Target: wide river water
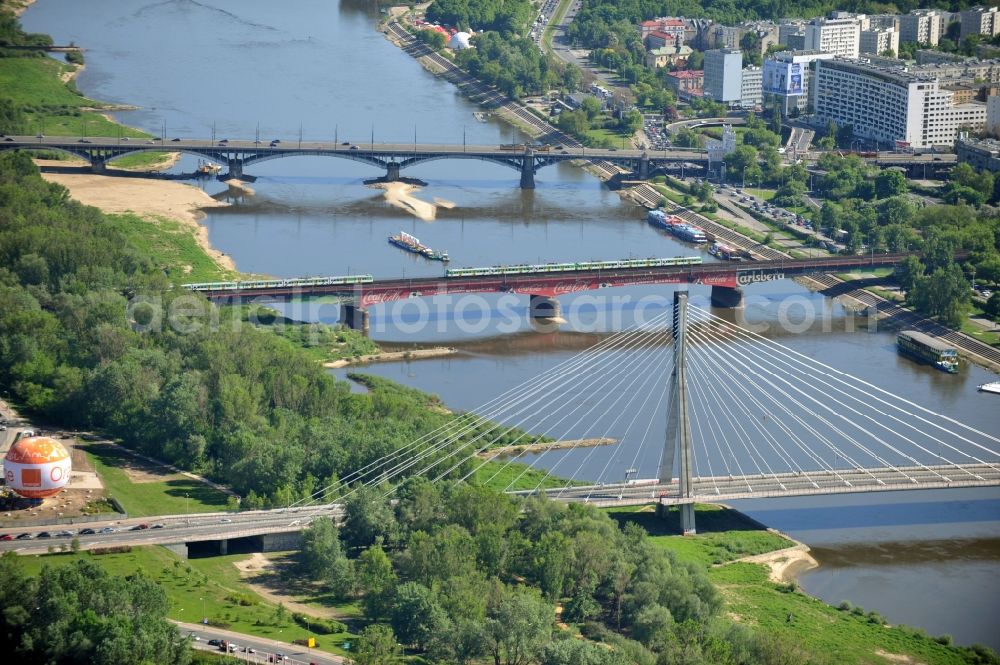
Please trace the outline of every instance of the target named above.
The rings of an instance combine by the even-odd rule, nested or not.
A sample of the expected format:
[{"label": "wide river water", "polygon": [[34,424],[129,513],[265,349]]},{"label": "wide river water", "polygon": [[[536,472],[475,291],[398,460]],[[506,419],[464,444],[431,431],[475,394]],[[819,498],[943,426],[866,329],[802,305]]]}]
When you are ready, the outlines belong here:
[{"label": "wide river water", "polygon": [[[87,66],[77,85],[89,97],[142,107],[119,116],[123,122],[169,137],[263,138],[365,141],[505,143],[521,138],[506,125],[474,118],[476,107],[457,95],[452,86],[431,76],[373,29],[378,12],[364,0],[302,0],[290,11],[280,3],[209,0],[40,0],[22,17],[25,28],[86,47]],[[379,174],[373,167],[341,159],[291,158],[251,166],[256,196],[237,199],[229,209],[211,211],[205,221],[213,245],[233,257],[241,270],[278,276],[371,273],[379,277],[439,274],[441,267],[389,247],[385,236],[403,230],[450,254],[455,266],[695,253],[644,224],[642,212],[581,170],[569,165],[542,169],[534,191],[520,191],[517,171],[484,162],[437,161],[404,171],[430,184],[416,196],[449,202],[431,223],[416,219],[361,182]],[[800,577],[804,589],[834,604],[845,599],[885,614],[891,622],[919,625],[933,634],[949,633],[960,643],[982,642],[999,649],[1000,490],[983,489],[743,501],[737,507],[811,545],[821,567]],[[383,342],[457,345],[461,353],[444,358],[373,365],[363,370],[438,394],[453,409],[472,409],[630,324],[638,311],[662,313],[670,287],[611,290],[562,298],[570,322],[556,332],[536,332],[524,319],[525,299],[495,296],[471,299],[456,315],[455,303],[432,301],[374,308],[372,336]],[[815,311],[818,321],[800,334],[780,334],[780,343],[993,435],[1000,431],[997,398],[975,392],[992,375],[970,366],[954,377],[940,374],[896,356],[891,332],[850,331],[852,320],[839,306],[787,281],[748,288],[747,320],[775,325],[781,303],[791,296]],[[621,445],[524,460],[562,472],[579,469],[579,478],[617,480],[634,458],[642,476],[655,474],[656,444],[645,451],[627,431]],[[662,410],[655,401],[628,401],[622,421],[654,422],[651,432],[663,432]],[[297,315],[335,321],[337,306],[316,304]],[[197,160],[185,156],[176,170],[191,171]],[[705,288],[692,286],[693,299],[704,304]]]}]

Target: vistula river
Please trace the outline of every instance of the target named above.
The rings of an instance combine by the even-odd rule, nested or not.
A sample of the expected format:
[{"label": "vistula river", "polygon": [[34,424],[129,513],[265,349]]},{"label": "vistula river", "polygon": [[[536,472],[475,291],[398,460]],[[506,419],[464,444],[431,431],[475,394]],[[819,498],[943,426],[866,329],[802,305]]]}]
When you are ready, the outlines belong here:
[{"label": "vistula river", "polygon": [[[475,107],[374,31],[377,9],[363,0],[303,0],[293,5],[236,0],[40,0],[22,17],[25,28],[86,47],[87,67],[76,83],[86,96],[142,107],[119,116],[122,121],[168,137],[245,138],[321,141],[365,141],[504,143],[522,139],[509,126],[474,118]],[[380,175],[374,168],[342,159],[290,158],[251,166],[256,195],[235,201],[231,208],[211,211],[205,221],[213,244],[233,257],[241,270],[278,276],[367,273],[380,277],[440,274],[441,267],[387,246],[385,236],[404,229],[435,248],[447,249],[458,266],[695,253],[644,224],[642,212],[575,166],[548,167],[539,172],[536,191],[520,191],[517,172],[495,164],[440,160],[404,171],[430,184],[416,195],[452,202],[428,223],[386,203],[381,192],[363,186],[362,180]],[[800,579],[805,590],[835,604],[844,599],[884,614],[890,622],[917,625],[934,634],[950,634],[961,644],[980,642],[999,649],[1000,490],[926,491],[742,501],[735,506],[811,545],[821,566]],[[485,296],[457,315],[452,306],[386,306],[373,309],[372,335],[382,342],[449,344],[462,352],[445,358],[373,365],[364,370],[437,394],[453,409],[471,409],[570,357],[633,320],[638,298],[659,298],[660,313],[672,288],[608,289],[608,298],[595,302],[586,293],[561,299],[570,321],[557,332],[537,332],[520,317],[512,324],[498,314],[507,306],[522,314],[527,303]],[[944,375],[896,356],[891,332],[848,331],[852,320],[839,306],[788,281],[750,287],[746,318],[775,324],[780,303],[790,296],[812,305],[821,320],[800,334],[780,334],[780,343],[983,431],[1000,433],[999,401],[974,389],[992,375],[976,367],[964,367],[960,375]],[[580,469],[580,477],[618,481],[632,454],[627,437],[621,445],[533,460],[544,468]],[[651,431],[662,432],[662,410],[653,399],[623,420],[657,419]],[[320,305],[300,314],[325,320],[336,319],[336,305]],[[692,298],[704,305],[707,289],[691,286]],[[195,160],[185,156],[175,170],[192,171]]]}]

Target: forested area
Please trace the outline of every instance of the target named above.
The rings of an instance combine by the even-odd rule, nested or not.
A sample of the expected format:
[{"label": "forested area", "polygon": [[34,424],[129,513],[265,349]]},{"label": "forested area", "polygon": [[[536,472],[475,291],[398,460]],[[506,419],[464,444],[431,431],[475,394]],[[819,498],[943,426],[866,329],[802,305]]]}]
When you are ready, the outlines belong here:
[{"label": "forested area", "polygon": [[86,561],[59,567],[45,567],[37,577],[28,576],[22,571],[16,554],[7,551],[0,559],[0,645],[7,661],[27,665],[47,663],[78,663],[90,665],[118,665],[122,663],[160,663],[166,665],[183,665],[190,661],[190,650],[186,640],[166,618],[168,603],[165,593],[156,583],[139,572],[129,577],[113,576],[96,564]]},{"label": "forested area", "polygon": [[384,626],[358,642],[398,642],[434,663],[494,662],[504,665],[608,665],[676,663],[712,665],[827,662],[822,655],[805,655],[796,646],[736,624],[721,615],[722,599],[700,566],[681,562],[671,553],[655,546],[642,528],[630,523],[623,529],[604,512],[581,504],[562,505],[539,497],[519,503],[504,494],[466,485],[437,485],[413,478],[396,493],[397,503],[392,507],[379,492],[361,491],[348,499],[345,520],[339,532],[330,520],[316,521],[305,534],[301,558],[302,571],[342,601],[360,597],[367,618]]},{"label": "forested area", "polygon": [[426,20],[460,28],[467,31],[471,29],[480,32],[489,30],[507,34],[522,34],[535,17],[535,10],[530,0],[434,0],[427,9]]},{"label": "forested area", "polygon": [[542,53],[530,39],[501,35],[495,32],[484,32],[473,38],[474,48],[456,52],[456,62],[473,76],[498,88],[514,99],[522,96],[543,94],[552,89],[576,90],[582,78],[579,69],[561,62],[553,57]]},{"label": "forested area", "polygon": [[[287,504],[388,453],[431,430],[468,417],[426,408],[426,397],[386,382],[373,382],[370,395],[351,394],[346,383],[333,380],[309,354],[287,339],[245,323],[240,309],[218,310],[199,296],[173,289],[161,270],[106,222],[101,212],[72,201],[63,187],[43,182],[27,154],[4,153],[0,158],[0,371],[0,385],[27,409],[67,427],[98,428],[149,454],[228,483],[244,498],[243,507]],[[456,444],[472,440],[474,429]]]}]

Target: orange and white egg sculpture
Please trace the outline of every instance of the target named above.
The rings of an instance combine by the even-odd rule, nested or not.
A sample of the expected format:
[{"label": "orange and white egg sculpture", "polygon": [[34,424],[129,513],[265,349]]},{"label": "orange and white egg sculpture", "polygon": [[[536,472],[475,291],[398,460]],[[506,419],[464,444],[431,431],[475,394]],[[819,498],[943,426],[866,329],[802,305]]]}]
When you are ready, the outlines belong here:
[{"label": "orange and white egg sculpture", "polygon": [[67,484],[71,469],[71,458],[64,446],[56,440],[45,436],[37,436],[20,439],[10,448],[4,459],[4,476],[7,486],[22,497],[33,499],[41,499],[55,495]]}]

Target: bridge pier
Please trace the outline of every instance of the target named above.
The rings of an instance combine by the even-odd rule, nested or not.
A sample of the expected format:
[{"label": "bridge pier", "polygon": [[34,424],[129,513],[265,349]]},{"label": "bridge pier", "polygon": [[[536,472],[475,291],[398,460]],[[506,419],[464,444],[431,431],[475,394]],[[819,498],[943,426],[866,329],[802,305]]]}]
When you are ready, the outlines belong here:
[{"label": "bridge pier", "polygon": [[395,182],[400,180],[400,163],[391,160],[387,165],[387,172],[385,178],[385,182]]},{"label": "bridge pier", "polygon": [[370,328],[368,310],[358,306],[344,303],[341,307],[340,323],[348,328],[362,332],[366,337],[369,333]]},{"label": "bridge pier", "polygon": [[643,180],[648,180],[650,175],[649,163],[649,159],[648,155],[644,152],[640,158],[639,162],[638,179]]},{"label": "bridge pier", "polygon": [[532,154],[525,154],[522,160],[521,166],[520,185],[520,189],[535,189],[534,172],[534,159]]},{"label": "bridge pier", "polygon": [[734,309],[743,306],[743,292],[739,287],[712,286],[711,293],[711,303],[712,307]]},{"label": "bridge pier", "polygon": [[564,323],[565,321],[561,316],[561,305],[557,299],[541,295],[529,295],[529,316],[534,321],[538,321],[556,323]]},{"label": "bridge pier", "polygon": [[243,160],[233,158],[229,158],[228,163],[229,171],[225,179],[233,179],[242,180],[244,175],[243,172]]},{"label": "bridge pier", "polygon": [[96,174],[101,174],[105,173],[106,169],[106,163],[104,159],[94,157],[91,161],[91,171]]}]

